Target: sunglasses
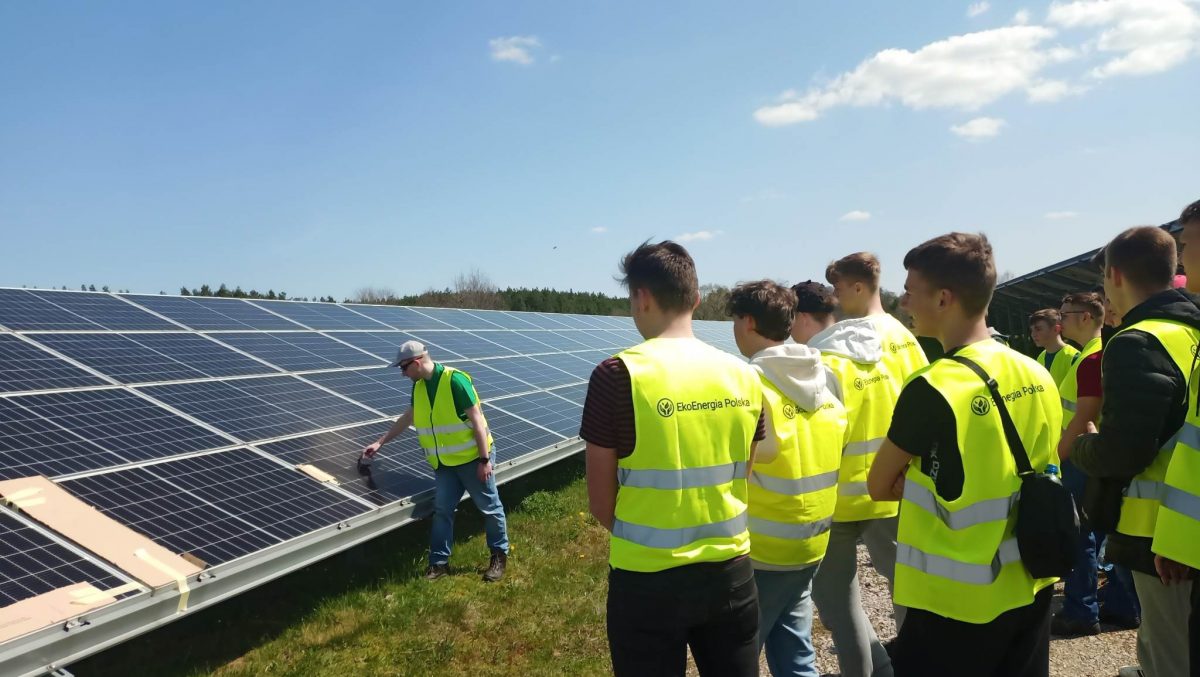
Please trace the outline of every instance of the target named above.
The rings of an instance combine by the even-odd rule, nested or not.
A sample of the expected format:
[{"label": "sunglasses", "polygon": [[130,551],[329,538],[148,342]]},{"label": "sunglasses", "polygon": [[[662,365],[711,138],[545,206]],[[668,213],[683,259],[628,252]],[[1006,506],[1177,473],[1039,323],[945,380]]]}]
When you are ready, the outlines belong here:
[{"label": "sunglasses", "polygon": [[408,367],[420,360],[419,356],[418,358],[415,358],[400,362],[398,366],[402,371],[406,371]]}]

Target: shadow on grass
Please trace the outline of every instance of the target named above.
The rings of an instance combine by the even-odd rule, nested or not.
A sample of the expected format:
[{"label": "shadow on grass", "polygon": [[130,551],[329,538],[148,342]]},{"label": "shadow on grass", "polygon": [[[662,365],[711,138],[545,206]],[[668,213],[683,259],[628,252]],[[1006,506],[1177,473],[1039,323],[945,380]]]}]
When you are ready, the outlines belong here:
[{"label": "shadow on grass", "polygon": [[[206,674],[273,639],[330,600],[355,591],[373,588],[384,582],[401,582],[423,576],[427,559],[429,526],[425,520],[395,530],[216,605],[195,613],[72,665],[70,670],[84,676],[123,676],[135,674],[172,675]],[[508,513],[529,513],[536,518],[549,492],[559,490],[583,476],[582,454],[527,476],[502,485],[500,492]],[[468,499],[460,507],[456,521],[456,546],[483,531],[482,517]],[[461,562],[454,572],[467,573],[475,563]]]}]

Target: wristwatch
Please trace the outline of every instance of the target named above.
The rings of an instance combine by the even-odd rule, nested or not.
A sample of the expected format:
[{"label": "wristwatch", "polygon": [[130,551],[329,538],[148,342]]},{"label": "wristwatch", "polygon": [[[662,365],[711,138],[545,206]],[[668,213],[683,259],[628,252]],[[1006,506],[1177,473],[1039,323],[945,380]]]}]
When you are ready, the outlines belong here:
[{"label": "wristwatch", "polygon": [[477,457],[477,462],[482,464],[486,464],[490,462],[491,460],[490,456],[486,457]]}]

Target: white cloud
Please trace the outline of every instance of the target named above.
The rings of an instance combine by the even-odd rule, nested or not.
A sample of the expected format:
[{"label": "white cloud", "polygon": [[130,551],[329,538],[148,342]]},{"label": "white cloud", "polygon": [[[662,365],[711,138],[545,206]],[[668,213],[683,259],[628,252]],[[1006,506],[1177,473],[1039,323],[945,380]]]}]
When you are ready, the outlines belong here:
[{"label": "white cloud", "polygon": [[1002,119],[986,117],[979,117],[971,120],[961,125],[952,126],[949,130],[958,136],[971,140],[981,140],[997,136],[1007,123]]},{"label": "white cloud", "polygon": [[722,230],[701,230],[699,231],[684,233],[677,235],[674,239],[680,242],[705,241],[713,239],[722,234]]},{"label": "white cloud", "polygon": [[1016,25],[1026,25],[1030,23],[1031,19],[1031,13],[1026,9],[1021,9],[1016,12],[1011,22]]},{"label": "white cloud", "polygon": [[869,212],[861,210],[854,210],[842,215],[839,219],[839,221],[847,222],[854,221],[866,221],[870,219],[871,215]]},{"label": "white cloud", "polygon": [[1041,80],[1031,85],[1027,90],[1027,98],[1029,102],[1042,103],[1055,102],[1069,96],[1081,94],[1088,91],[1088,87],[1059,80]]},{"label": "white cloud", "polygon": [[970,5],[967,10],[967,16],[973,18],[981,15],[987,12],[990,8],[990,3],[985,0],[984,1],[976,2]]},{"label": "white cloud", "polygon": [[1065,49],[1043,47],[1055,34],[1054,30],[1039,26],[1008,26],[949,38],[923,46],[914,52],[902,49],[885,49],[860,64],[856,69],[838,76],[826,85],[814,88],[802,95],[786,91],[778,104],[758,108],[754,115],[762,125],[777,126],[814,120],[827,110],[843,106],[878,106],[894,101],[913,109],[949,108],[973,111],[1015,91],[1027,90],[1039,81],[1038,74],[1049,65],[1072,59],[1075,53]]},{"label": "white cloud", "polygon": [[489,40],[491,58],[495,61],[505,61],[517,63],[523,65],[530,65],[535,62],[531,51],[541,46],[540,40],[535,36],[510,36],[496,38]]},{"label": "white cloud", "polygon": [[1063,220],[1078,218],[1078,213],[1073,211],[1052,211],[1044,214],[1043,217],[1048,220]]},{"label": "white cloud", "polygon": [[1101,29],[1100,34],[1086,44],[1101,53],[1110,56],[1109,60],[1091,71],[1090,76],[1100,79],[1116,76],[1148,75],[1165,71],[1200,53],[1200,11],[1189,0],[1078,0],[1071,2],[1051,4],[1046,22],[1068,29],[1081,28]]},{"label": "white cloud", "polygon": [[597,226],[590,229],[592,233],[601,234],[608,232],[608,228],[603,226]]}]

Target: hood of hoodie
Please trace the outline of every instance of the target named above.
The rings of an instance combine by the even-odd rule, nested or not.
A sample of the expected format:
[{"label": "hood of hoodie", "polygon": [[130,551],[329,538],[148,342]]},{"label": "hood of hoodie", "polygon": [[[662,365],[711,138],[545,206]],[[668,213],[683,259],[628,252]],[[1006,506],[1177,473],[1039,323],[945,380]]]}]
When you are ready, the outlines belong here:
[{"label": "hood of hoodie", "polygon": [[789,398],[805,410],[812,411],[832,397],[827,388],[826,371],[820,360],[820,352],[808,346],[800,344],[785,344],[763,349],[750,358],[750,363],[774,385]]},{"label": "hood of hoodie", "polygon": [[1157,293],[1131,309],[1123,318],[1122,325],[1117,329],[1125,329],[1142,320],[1153,319],[1170,320],[1180,322],[1200,330],[1200,298],[1177,288]]},{"label": "hood of hoodie", "polygon": [[868,317],[843,320],[832,325],[809,340],[808,345],[822,352],[836,355],[847,358],[859,363],[872,364],[880,362],[883,356],[882,344],[879,334],[872,319]]}]

